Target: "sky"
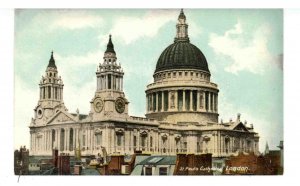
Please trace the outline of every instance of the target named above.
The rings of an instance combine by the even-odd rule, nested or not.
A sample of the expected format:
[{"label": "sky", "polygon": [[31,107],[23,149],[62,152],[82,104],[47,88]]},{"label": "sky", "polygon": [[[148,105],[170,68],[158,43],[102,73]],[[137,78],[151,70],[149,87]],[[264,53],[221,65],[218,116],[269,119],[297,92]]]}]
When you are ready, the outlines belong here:
[{"label": "sky", "polygon": [[[175,27],[180,9],[92,9],[88,10],[80,9],[75,10],[65,9],[56,10],[44,9],[17,9],[15,13],[14,58],[14,83],[15,87],[14,104],[14,147],[17,148],[21,145],[29,146],[29,124],[34,114],[33,110],[38,103],[39,95],[39,82],[46,69],[53,49],[58,71],[64,82],[64,102],[69,111],[75,114],[77,107],[82,114],[88,114],[90,107],[90,101],[93,97],[96,89],[96,73],[97,67],[102,61],[109,35],[112,34],[112,39],[118,59],[124,70],[124,91],[129,103],[129,115],[144,116],[146,104],[145,93],[146,86],[153,81],[153,73],[159,56],[166,47],[173,43],[176,31]],[[206,57],[211,74],[211,81],[219,85],[219,120],[227,121],[231,119],[236,120],[237,113],[241,113],[241,120],[254,125],[254,130],[260,134],[260,150],[263,151],[267,141],[270,148],[276,150],[280,140],[283,140],[283,11],[279,9],[184,9],[189,27],[189,33],[190,41],[202,51]]]}]

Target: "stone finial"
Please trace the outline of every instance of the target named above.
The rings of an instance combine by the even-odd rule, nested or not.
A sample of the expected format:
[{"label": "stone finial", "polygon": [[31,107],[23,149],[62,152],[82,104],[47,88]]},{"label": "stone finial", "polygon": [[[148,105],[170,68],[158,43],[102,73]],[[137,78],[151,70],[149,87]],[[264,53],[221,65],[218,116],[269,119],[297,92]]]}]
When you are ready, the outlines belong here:
[{"label": "stone finial", "polygon": [[223,124],[223,119],[221,119],[221,124]]},{"label": "stone finial", "polygon": [[77,107],[76,112],[78,116],[79,114],[79,109]]},{"label": "stone finial", "polygon": [[237,115],[237,121],[240,121],[241,115],[239,112]]},{"label": "stone finial", "polygon": [[232,123],[232,118],[231,119],[230,117],[229,122]]}]

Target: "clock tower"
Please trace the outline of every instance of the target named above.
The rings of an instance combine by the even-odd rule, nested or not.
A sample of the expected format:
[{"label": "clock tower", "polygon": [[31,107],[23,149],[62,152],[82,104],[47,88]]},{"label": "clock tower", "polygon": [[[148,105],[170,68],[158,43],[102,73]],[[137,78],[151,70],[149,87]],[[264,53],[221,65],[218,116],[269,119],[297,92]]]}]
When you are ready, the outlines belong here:
[{"label": "clock tower", "polygon": [[52,51],[49,63],[46,69],[45,76],[42,76],[39,86],[40,88],[40,97],[37,105],[34,110],[34,117],[32,120],[31,125],[44,125],[49,118],[50,118],[60,110],[64,111],[68,111],[64,104],[63,99],[63,82],[61,78],[62,77],[58,75],[58,72],[53,55],[53,51]]},{"label": "clock tower", "polygon": [[106,50],[104,54],[103,61],[104,62],[100,63],[96,73],[97,79],[97,89],[94,97],[91,101],[91,112],[90,112],[93,121],[112,118],[125,119],[129,117],[128,112],[128,101],[125,97],[123,90],[123,79],[124,73],[121,65],[117,63],[116,53],[114,50],[114,46],[112,42],[111,35],[110,35]]}]

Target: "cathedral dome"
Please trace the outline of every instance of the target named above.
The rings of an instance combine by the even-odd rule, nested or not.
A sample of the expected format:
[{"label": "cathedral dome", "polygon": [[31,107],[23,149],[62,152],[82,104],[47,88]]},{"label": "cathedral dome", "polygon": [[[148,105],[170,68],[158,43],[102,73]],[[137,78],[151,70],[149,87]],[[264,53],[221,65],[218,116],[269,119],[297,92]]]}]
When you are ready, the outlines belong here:
[{"label": "cathedral dome", "polygon": [[205,57],[203,53],[195,45],[191,44],[188,35],[188,25],[186,22],[186,17],[184,13],[182,9],[178,18],[178,22],[176,26],[176,30],[177,30],[175,39],[173,44],[169,45],[162,53],[159,58],[156,65],[155,73],[160,71],[167,70],[188,69],[192,69],[205,71],[209,73],[208,65]]},{"label": "cathedral dome", "polygon": [[156,69],[155,72],[166,70],[183,69],[193,69],[202,70],[208,72],[209,72],[208,65],[206,59],[204,55],[200,50],[199,48],[192,44],[187,40],[185,41],[176,41],[165,49],[160,56],[156,65]]}]

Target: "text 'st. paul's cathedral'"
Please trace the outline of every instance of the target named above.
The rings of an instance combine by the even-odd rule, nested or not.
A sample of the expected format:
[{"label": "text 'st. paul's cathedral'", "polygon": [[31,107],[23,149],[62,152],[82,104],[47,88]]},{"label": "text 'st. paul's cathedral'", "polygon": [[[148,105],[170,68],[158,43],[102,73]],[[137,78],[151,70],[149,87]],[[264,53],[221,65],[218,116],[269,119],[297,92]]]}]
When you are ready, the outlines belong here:
[{"label": "text 'st. paul's cathedral'", "polygon": [[102,154],[104,148],[108,154],[132,154],[137,150],[155,154],[173,155],[177,153],[193,153],[197,154],[210,153],[215,157],[225,157],[242,152],[251,152],[258,153],[259,137],[253,129],[253,125],[248,126],[240,121],[240,115],[233,121],[218,123],[218,85],[210,81],[211,76],[206,58],[199,48],[192,44],[188,36],[188,26],[185,15],[181,9],[176,28],[176,36],[173,43],[164,50],[158,59],[153,77],[155,81],[148,85],[146,91],[146,118],[130,116],[128,114],[128,107],[129,103],[123,91],[123,70],[118,62],[111,36],[110,36],[103,59],[96,71],[97,87],[94,97],[90,101],[90,113],[86,115],[80,114],[78,109],[76,113],[69,113],[63,101],[63,82],[58,72],[52,52],[46,71],[40,82],[40,98],[34,111],[35,115],[30,125],[30,155],[51,155],[54,148],[74,156],[76,149],[80,149],[81,155],[86,156]]}]

